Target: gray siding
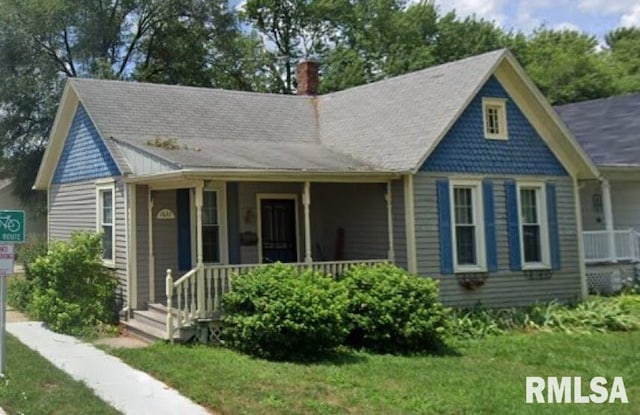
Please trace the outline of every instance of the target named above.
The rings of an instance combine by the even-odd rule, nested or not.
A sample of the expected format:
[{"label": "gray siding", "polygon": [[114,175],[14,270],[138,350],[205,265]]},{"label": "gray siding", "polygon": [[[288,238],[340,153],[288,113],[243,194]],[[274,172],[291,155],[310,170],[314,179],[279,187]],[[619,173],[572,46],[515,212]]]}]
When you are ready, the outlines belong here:
[{"label": "gray siding", "polygon": [[356,184],[314,183],[311,187],[312,241],[315,260],[336,260],[336,253],[337,233],[339,228],[344,229],[344,260],[369,259],[387,259],[388,245],[387,206],[385,200],[386,184]]},{"label": "gray siding", "polygon": [[149,216],[148,211],[148,186],[137,186],[136,191],[136,226],[137,278],[137,296],[138,308],[145,308],[149,298],[149,231],[148,220]]},{"label": "gray siding", "polygon": [[[176,190],[164,190],[162,191],[152,191],[153,208],[152,212],[153,216],[153,249],[155,265],[155,302],[164,302],[166,299],[165,287],[166,269],[178,270],[178,255],[177,224],[176,219],[157,219],[158,212],[163,209],[169,209],[176,214]],[[176,279],[182,275],[174,275]]]},{"label": "gray siding", "polygon": [[[49,240],[70,240],[71,233],[75,231],[86,231],[95,233],[97,228],[96,221],[97,214],[96,197],[96,183],[92,180],[82,182],[52,185],[49,191]],[[121,180],[117,180],[115,186],[115,213],[114,217],[115,223],[115,274],[120,280],[118,295],[121,301],[126,301],[127,287],[127,279],[126,220],[124,184]]]},{"label": "gray siding", "polygon": [[459,285],[454,275],[440,275],[440,253],[436,185],[437,175],[422,173],[415,176],[414,185],[416,216],[416,240],[418,271],[420,275],[433,277],[441,281],[441,297],[444,303],[455,305],[474,305],[479,303],[491,307],[514,306],[526,305],[536,301],[548,301],[554,299],[562,301],[570,301],[580,296],[580,276],[575,207],[571,178],[546,178],[556,184],[558,226],[561,256],[561,269],[552,273],[551,280],[532,280],[527,278],[523,272],[513,272],[509,270],[509,254],[504,186],[504,178],[492,178],[494,185],[496,233],[498,260],[498,272],[490,274],[483,287],[473,290],[466,290]]}]

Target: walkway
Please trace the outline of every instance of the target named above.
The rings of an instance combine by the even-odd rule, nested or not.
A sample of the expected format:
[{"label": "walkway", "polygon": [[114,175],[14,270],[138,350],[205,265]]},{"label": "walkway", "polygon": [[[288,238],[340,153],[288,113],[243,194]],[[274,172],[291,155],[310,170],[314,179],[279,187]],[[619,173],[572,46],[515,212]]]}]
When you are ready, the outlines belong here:
[{"label": "walkway", "polygon": [[47,329],[39,322],[15,322],[7,324],[7,331],[16,337],[24,344],[36,351],[60,369],[68,373],[74,379],[84,382],[102,399],[123,413],[132,415],[153,414],[205,415],[210,413],[202,407],[194,403],[166,385],[145,373],[130,367],[117,358],[113,357],[89,344],[84,343],[73,337],[55,333]]}]

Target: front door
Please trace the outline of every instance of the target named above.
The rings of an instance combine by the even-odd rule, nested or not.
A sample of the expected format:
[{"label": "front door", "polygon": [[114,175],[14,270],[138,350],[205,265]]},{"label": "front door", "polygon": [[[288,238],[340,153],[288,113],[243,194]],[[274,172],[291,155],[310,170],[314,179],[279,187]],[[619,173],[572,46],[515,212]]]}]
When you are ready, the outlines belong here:
[{"label": "front door", "polygon": [[261,206],[261,237],[262,259],[263,263],[282,262],[297,262],[296,218],[295,200],[291,199],[262,199],[260,204]]}]

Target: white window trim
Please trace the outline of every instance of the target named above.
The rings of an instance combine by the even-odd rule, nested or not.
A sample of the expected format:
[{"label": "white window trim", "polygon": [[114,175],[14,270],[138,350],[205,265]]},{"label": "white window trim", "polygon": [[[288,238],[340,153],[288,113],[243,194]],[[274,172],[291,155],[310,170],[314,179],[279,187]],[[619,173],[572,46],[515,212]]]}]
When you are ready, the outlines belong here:
[{"label": "white window trim", "polygon": [[[485,232],[483,196],[482,191],[482,182],[479,180],[450,180],[449,185],[451,230],[452,246],[454,273],[487,272],[486,259]],[[472,198],[474,218],[474,223],[476,227],[475,238],[477,265],[459,265],[457,255],[456,227],[455,212],[455,204],[454,189],[457,187],[467,187],[472,188]]]},{"label": "white window trim", "polygon": [[[517,189],[518,228],[520,247],[521,262],[523,270],[545,270],[551,268],[550,261],[550,247],[549,240],[548,219],[545,182],[517,182]],[[536,201],[539,214],[541,250],[541,262],[525,262],[524,248],[523,222],[521,204],[521,188],[537,188]]]},{"label": "white window trim", "polygon": [[102,218],[103,214],[101,194],[105,191],[112,191],[112,197],[112,251],[111,260],[105,259],[103,257],[103,263],[106,267],[115,268],[116,248],[116,215],[115,204],[116,198],[115,181],[111,179],[109,180],[96,182],[96,232],[98,233],[102,232]]},{"label": "white window trim", "polygon": [[[508,140],[508,129],[506,105],[507,99],[503,98],[492,98],[484,97],[482,100],[483,128],[485,139],[496,140]],[[487,115],[486,106],[498,106],[498,127],[501,134],[492,134],[488,132],[487,118],[486,113]]]},{"label": "white window trim", "polygon": [[262,264],[263,260],[262,247],[262,232],[261,225],[262,199],[293,200],[295,206],[294,211],[295,219],[296,249],[297,263],[301,260],[302,256],[301,249],[300,232],[298,195],[294,193],[256,193],[257,219],[257,229],[258,241],[257,245],[258,251],[258,263]]}]

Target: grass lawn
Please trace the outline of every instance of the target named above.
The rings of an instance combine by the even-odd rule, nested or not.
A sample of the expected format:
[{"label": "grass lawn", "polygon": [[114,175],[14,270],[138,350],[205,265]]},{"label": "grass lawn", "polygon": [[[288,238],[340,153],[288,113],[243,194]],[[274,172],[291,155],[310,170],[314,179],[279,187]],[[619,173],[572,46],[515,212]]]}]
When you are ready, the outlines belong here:
[{"label": "grass lawn", "polygon": [[87,387],[82,383],[75,381],[69,376],[56,368],[40,355],[18,341],[15,337],[7,335],[7,377],[0,380],[0,406],[9,414],[23,414],[27,415],[46,414],[117,414],[120,413],[101,400]]},{"label": "grass lawn", "polygon": [[[147,372],[176,388],[190,398],[216,411],[231,414],[307,413],[318,414],[350,413],[357,414],[435,413],[458,414],[521,414],[570,413],[640,414],[640,332],[622,333],[588,334],[539,333],[529,334],[512,334],[464,343],[457,348],[455,355],[407,357],[351,353],[332,360],[314,364],[277,363],[254,359],[220,348],[158,344],[146,349],[110,351],[126,362]],[[624,378],[629,404],[525,404],[525,376],[583,376],[584,394],[588,394],[588,380],[595,376],[604,376],[611,382],[616,375]]]}]

